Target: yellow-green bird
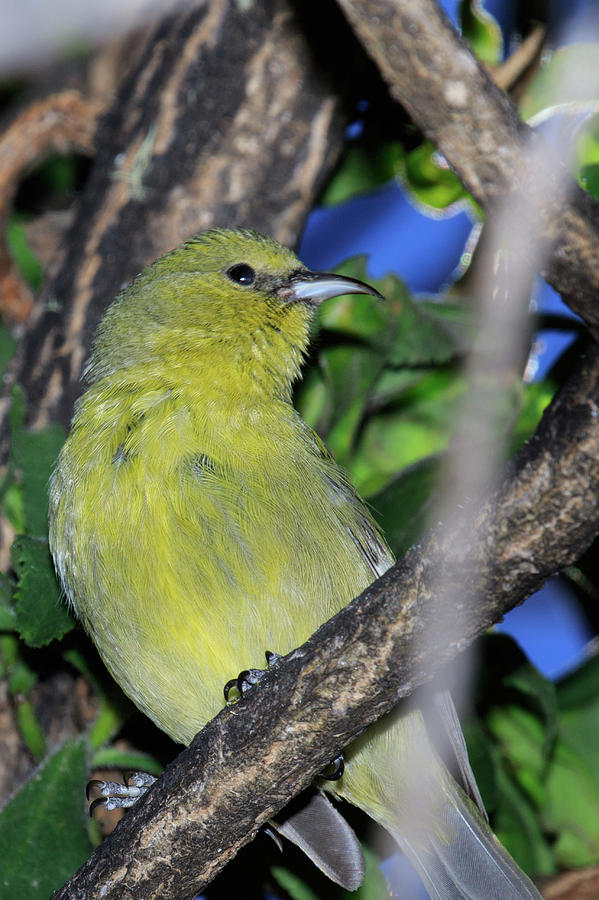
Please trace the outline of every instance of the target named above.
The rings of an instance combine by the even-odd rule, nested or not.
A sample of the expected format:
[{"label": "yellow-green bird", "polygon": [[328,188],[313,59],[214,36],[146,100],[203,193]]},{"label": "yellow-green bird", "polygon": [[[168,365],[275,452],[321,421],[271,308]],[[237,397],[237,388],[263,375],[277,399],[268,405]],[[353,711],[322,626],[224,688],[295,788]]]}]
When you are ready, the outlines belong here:
[{"label": "yellow-green bird", "polygon": [[[201,234],[147,267],[110,307],[98,329],[84,377],[87,384],[51,481],[50,544],[67,598],[94,641],[110,672],[139,708],[175,740],[186,744],[223,706],[223,682],[242,669],[260,666],[266,649],[282,654],[291,651],[391,565],[393,558],[367,508],[317,436],[294,409],[290,395],[308,344],[311,317],[318,303],[344,293],[377,293],[359,281],[307,270],[289,249],[252,231],[219,229]],[[346,750],[345,772],[333,789],[391,831],[417,867],[432,897],[495,900],[540,897],[532,884],[514,864],[432,750],[420,712],[416,711],[383,719]],[[364,872],[358,844],[344,833],[331,861],[316,832],[306,837],[302,822],[287,830],[333,878],[355,889]],[[444,705],[451,740],[465,772],[470,772],[459,726],[455,729],[452,706]],[[344,820],[326,803],[333,819]]]}]

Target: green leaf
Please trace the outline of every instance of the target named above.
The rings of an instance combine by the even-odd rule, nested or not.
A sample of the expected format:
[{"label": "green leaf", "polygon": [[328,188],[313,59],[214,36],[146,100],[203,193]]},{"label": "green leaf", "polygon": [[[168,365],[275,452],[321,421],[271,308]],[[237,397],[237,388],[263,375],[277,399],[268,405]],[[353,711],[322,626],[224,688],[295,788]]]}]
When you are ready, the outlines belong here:
[{"label": "green leaf", "polygon": [[97,715],[87,737],[91,749],[95,751],[107,743],[123,726],[135,711],[135,707],[116,682],[109,675],[100,661],[101,670],[99,674],[89,662],[88,658],[77,648],[69,647],[63,654],[64,659],[78,671],[91,685],[96,696],[98,707]]},{"label": "green leaf", "polygon": [[272,866],[270,871],[273,878],[284,891],[294,900],[320,900],[319,896],[310,888],[302,878],[286,867],[280,866]]},{"label": "green leaf", "polygon": [[445,210],[459,201],[467,199],[469,195],[462,185],[458,178],[439,154],[434,144],[429,141],[424,141],[419,146],[409,151],[404,158],[402,175],[417,200],[435,210]]},{"label": "green leaf", "polygon": [[565,868],[581,867],[599,862],[599,818],[596,813],[599,808],[599,786],[597,776],[597,759],[593,761],[594,773],[581,755],[564,741],[559,739],[547,777],[546,786],[548,799],[543,811],[543,819],[548,829],[558,835],[554,847],[555,858],[559,865]]},{"label": "green leaf", "polygon": [[466,348],[465,335],[458,335],[455,328],[449,325],[439,313],[441,306],[433,313],[430,303],[427,307],[411,298],[404,298],[393,344],[389,357],[389,364],[396,366],[418,366],[434,364],[442,364],[449,361]]},{"label": "green leaf", "polygon": [[[38,432],[28,431],[20,424],[12,429],[11,449],[14,463],[20,473],[20,481],[22,492],[27,533],[46,537],[48,528],[48,482],[59,452],[65,439],[64,429],[55,423]],[[17,415],[21,416],[21,409]]]},{"label": "green leaf", "polygon": [[16,705],[16,715],[20,733],[34,759],[39,762],[44,756],[46,752],[46,740],[42,729],[38,721],[34,707],[30,700],[18,698]]},{"label": "green leaf", "polygon": [[581,127],[576,147],[576,153],[573,161],[574,173],[582,187],[597,199],[599,195],[599,116],[594,116]]},{"label": "green leaf", "polygon": [[[317,327],[365,341],[377,346],[389,341],[388,332],[393,326],[397,311],[386,292],[390,285],[387,280],[374,279],[368,274],[366,266],[367,258],[363,255],[357,255],[346,260],[334,268],[337,274],[367,282],[384,295],[386,301],[381,301],[369,295],[352,294],[340,296],[329,301],[318,309]],[[395,276],[387,276],[393,280],[395,291],[407,296],[407,290],[401,281]]]},{"label": "green leaf", "polygon": [[369,502],[394,554],[399,558],[421,537],[427,525],[428,502],[439,480],[439,459],[428,458],[419,462],[403,472],[380,492],[370,497]]},{"label": "green leaf", "polygon": [[328,447],[339,463],[344,466],[348,463],[358,429],[363,419],[369,394],[383,365],[381,357],[368,347],[342,345],[325,349],[321,354],[321,365],[329,388],[331,401],[327,440]]},{"label": "green leaf", "polygon": [[322,206],[334,206],[345,202],[357,195],[368,192],[390,181],[396,174],[404,152],[403,147],[397,142],[388,142],[376,148],[368,147],[358,143],[348,144],[337,168],[325,189],[320,201]]},{"label": "green leaf", "polygon": [[554,872],[555,866],[551,849],[541,830],[537,813],[535,809],[507,775],[502,765],[498,764],[496,770],[498,800],[493,821],[493,827],[499,839],[520,866],[531,875],[548,875]]},{"label": "green leaf", "polygon": [[529,84],[520,103],[520,114],[525,121],[533,120],[537,122],[558,112],[569,112],[596,111],[599,98],[599,42],[578,42],[556,49]]},{"label": "green leaf", "polygon": [[12,601],[15,586],[11,578],[0,572],[0,631],[14,631],[16,624],[16,619]]},{"label": "green leaf", "polygon": [[599,655],[595,655],[559,681],[556,688],[558,704],[560,711],[568,712],[572,711],[577,712],[582,708],[586,709],[590,706],[599,705]]},{"label": "green leaf", "polygon": [[124,772],[135,771],[141,771],[157,776],[163,772],[163,767],[159,761],[148,754],[124,750],[114,746],[106,746],[95,752],[91,761],[90,769],[104,768],[118,769]]},{"label": "green leaf", "polygon": [[[350,469],[360,492],[368,496],[379,491],[404,469],[424,458],[438,454],[446,449],[454,419],[456,406],[465,389],[464,380],[449,370],[438,369],[427,372],[409,388],[402,391],[395,403],[368,418],[361,428],[359,441],[351,461]],[[378,382],[371,394],[371,404],[377,396]]]},{"label": "green leaf", "polygon": [[[70,191],[75,189],[77,181],[77,159],[74,154],[66,155],[61,154],[50,156],[41,163],[37,170],[38,177],[43,181],[56,197],[62,197]],[[89,48],[84,52],[89,54]]]},{"label": "green leaf", "polygon": [[538,712],[543,721],[544,729],[543,753],[546,758],[549,754],[558,734],[558,722],[556,693],[554,684],[546,678],[531,664],[526,664],[519,667],[503,679],[503,688],[509,690],[515,690],[525,698],[532,709]]},{"label": "green leaf", "polygon": [[[10,656],[6,655],[7,669],[9,689],[14,696],[18,695],[27,696],[36,684],[38,679],[38,675],[29,665],[21,651],[23,646],[17,642],[15,646],[10,648]],[[3,656],[5,655],[6,645],[3,648]]]},{"label": "green leaf", "polygon": [[497,774],[496,769],[499,763],[499,755],[495,745],[479,718],[472,717],[463,724],[462,728],[467,746],[469,759],[482,797],[485,808],[492,818],[498,802]]},{"label": "green leaf", "polygon": [[542,381],[526,385],[520,396],[522,405],[516,422],[510,435],[509,444],[509,450],[511,454],[515,454],[525,442],[532,436],[538,425],[546,408],[555,394],[556,386],[554,380],[549,378]]},{"label": "green leaf", "polygon": [[487,715],[485,723],[500,745],[504,758],[508,760],[520,786],[534,802],[537,806],[542,807],[547,797],[546,788],[547,760],[544,752],[545,738],[543,727],[538,717],[522,707],[514,704],[493,707]]},{"label": "green leaf", "polygon": [[0,323],[0,374],[3,374],[9,362],[12,358],[16,350],[16,342],[6,327]]},{"label": "green leaf", "polygon": [[503,39],[501,29],[497,21],[489,12],[484,9],[481,0],[462,0],[460,7],[460,20],[463,37],[467,40],[478,59],[489,65],[497,65],[503,57]]},{"label": "green leaf", "polygon": [[19,485],[15,483],[9,484],[5,483],[2,496],[2,510],[16,533],[24,533],[26,529],[24,504],[22,491]]},{"label": "green leaf", "polygon": [[41,287],[43,279],[43,268],[31,249],[28,242],[22,216],[14,214],[10,217],[7,227],[6,238],[9,251],[17,266],[23,278],[34,292]]},{"label": "green leaf", "polygon": [[74,622],[66,606],[61,600],[61,593],[56,578],[46,539],[20,535],[14,542],[11,551],[11,561],[18,578],[18,587],[16,593],[16,626],[22,638],[29,646],[42,647],[54,639],[59,639],[74,627]]},{"label": "green leaf", "polygon": [[45,900],[71,876],[85,861],[93,849],[87,832],[83,790],[87,775],[86,746],[84,740],[68,741],[37,770],[23,788],[11,799],[0,813],[0,881],[3,896],[25,900]]},{"label": "green leaf", "polygon": [[384,369],[373,388],[370,399],[370,408],[375,412],[388,407],[395,407],[410,390],[417,389],[430,373],[429,368],[415,367]]},{"label": "green leaf", "polygon": [[599,656],[594,656],[558,683],[556,690],[559,713],[560,733],[566,742],[579,753],[586,762],[595,781],[599,786]]},{"label": "green leaf", "polygon": [[317,366],[311,366],[296,387],[294,395],[294,404],[302,417],[311,427],[319,432],[323,430],[321,424],[328,408],[328,397],[324,374]]}]

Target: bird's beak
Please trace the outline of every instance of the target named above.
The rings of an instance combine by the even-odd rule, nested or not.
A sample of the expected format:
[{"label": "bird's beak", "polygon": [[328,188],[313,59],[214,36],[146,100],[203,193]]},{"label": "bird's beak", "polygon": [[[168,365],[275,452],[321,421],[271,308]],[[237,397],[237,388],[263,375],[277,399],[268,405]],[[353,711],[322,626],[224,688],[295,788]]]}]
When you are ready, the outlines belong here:
[{"label": "bird's beak", "polygon": [[278,291],[279,296],[289,302],[302,301],[311,305],[317,305],[326,300],[343,294],[369,294],[381,300],[385,299],[376,289],[356,279],[329,273],[313,272],[307,270],[294,273]]}]

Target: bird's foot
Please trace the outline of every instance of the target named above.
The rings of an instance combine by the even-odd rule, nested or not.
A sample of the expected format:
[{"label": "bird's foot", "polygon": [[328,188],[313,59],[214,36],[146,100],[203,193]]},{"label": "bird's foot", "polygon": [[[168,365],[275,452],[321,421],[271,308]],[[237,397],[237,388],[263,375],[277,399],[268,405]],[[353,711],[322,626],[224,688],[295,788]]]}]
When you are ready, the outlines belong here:
[{"label": "bird's foot", "polygon": [[344,771],[344,766],[345,766],[343,754],[339,754],[322,772],[320,772],[318,777],[330,781],[336,781],[342,778]]},{"label": "bird's foot", "polygon": [[280,655],[271,651],[266,651],[265,656],[267,664],[267,669],[262,669],[254,668],[241,671],[237,677],[228,681],[224,687],[224,697],[227,705],[231,705],[235,703],[255,684],[260,681],[264,674],[271,668],[281,659]]},{"label": "bird's foot", "polygon": [[92,790],[98,790],[100,795],[91,804],[89,809],[90,817],[97,807],[103,805],[106,810],[111,810],[119,808],[130,808],[152,785],[157,780],[154,776],[144,772],[136,772],[125,779],[124,783],[94,779],[89,782],[86,789],[86,794],[88,801]]}]

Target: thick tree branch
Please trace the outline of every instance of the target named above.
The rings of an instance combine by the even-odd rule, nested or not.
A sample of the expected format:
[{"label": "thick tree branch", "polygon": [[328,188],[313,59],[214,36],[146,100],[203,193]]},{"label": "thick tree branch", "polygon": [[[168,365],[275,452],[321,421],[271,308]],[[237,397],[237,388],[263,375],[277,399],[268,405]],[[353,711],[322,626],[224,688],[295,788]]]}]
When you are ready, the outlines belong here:
[{"label": "thick tree branch", "polygon": [[[527,200],[531,215],[530,227],[536,229],[552,250],[541,273],[583,319],[596,331],[599,325],[599,258],[599,206],[572,182],[567,203],[561,190],[559,168],[548,147],[521,122],[516,108],[472,55],[435,0],[337,0],[395,97],[407,109],[417,124],[439,148],[468,190],[488,212],[499,202],[508,202],[511,196]],[[534,153],[523,152],[531,140],[535,142]]]},{"label": "thick tree branch", "polygon": [[[320,628],[310,641],[287,657],[244,701],[217,716],[176,760],[144,801],[136,806],[73,879],[55,895],[56,900],[97,896],[109,898],[191,897],[208,882],[245,842],[331,759],[369,724],[426,680],[508,610],[539,588],[547,577],[572,562],[592,540],[599,526],[599,353],[593,350],[572,380],[553,401],[536,434],[505,473],[502,483],[474,515],[436,530],[342,612]],[[439,584],[464,598],[461,609],[443,609],[436,595]],[[447,615],[447,628],[438,619]],[[446,634],[459,635],[446,642]]]}]

